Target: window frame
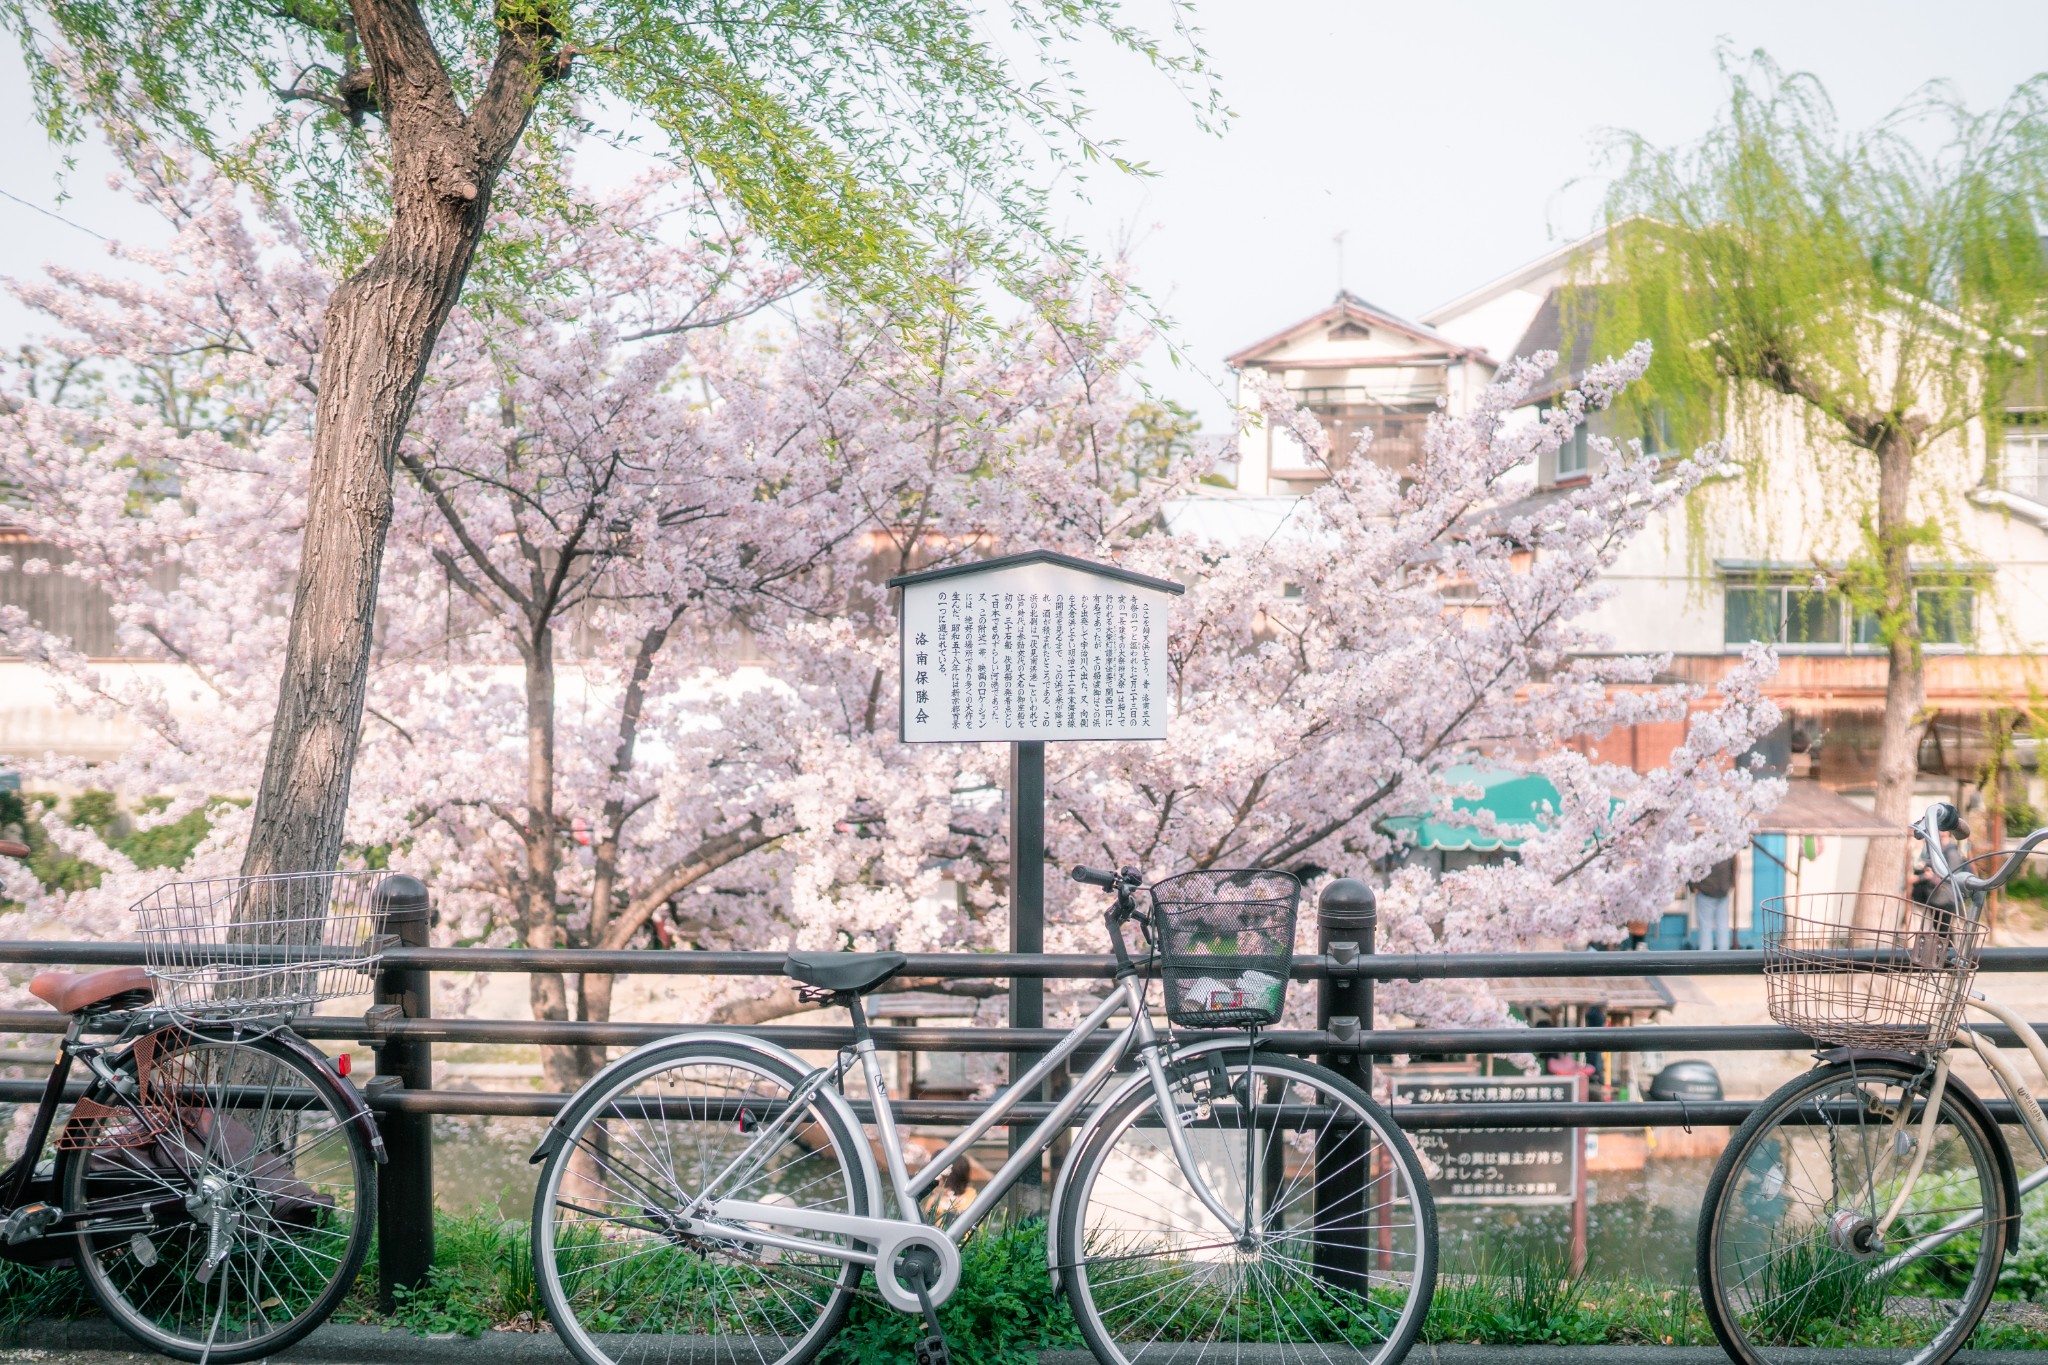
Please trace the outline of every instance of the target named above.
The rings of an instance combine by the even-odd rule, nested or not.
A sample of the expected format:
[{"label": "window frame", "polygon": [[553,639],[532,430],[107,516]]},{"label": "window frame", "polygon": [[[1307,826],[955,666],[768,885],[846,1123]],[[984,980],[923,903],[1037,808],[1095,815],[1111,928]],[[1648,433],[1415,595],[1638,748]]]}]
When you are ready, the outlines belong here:
[{"label": "window frame", "polygon": [[[1977,615],[1978,584],[1971,582],[1934,582],[1916,582],[1913,587],[1915,606],[1921,629],[1921,647],[1924,652],[1944,654],[1966,654],[1976,650],[1978,630]],[[1953,594],[1963,605],[1963,629],[1959,638],[1933,639],[1928,635],[1928,609],[1924,600],[1932,594]],[[1874,637],[1875,614],[1855,611],[1851,624],[1851,651],[1861,655],[1883,654],[1886,647]],[[1865,623],[1873,627],[1866,639]]]},{"label": "window frame", "polygon": [[[1729,577],[1723,585],[1723,650],[1737,653],[1756,640],[1754,636],[1740,640],[1730,638],[1729,623],[1730,597],[1737,593],[1754,594],[1766,600],[1765,616],[1774,637],[1760,642],[1774,645],[1781,654],[1839,654],[1847,652],[1846,639],[1850,624],[1847,615],[1847,599],[1835,588],[1814,588],[1809,582],[1785,577],[1755,581]],[[1821,616],[1803,609],[1795,613],[1790,598],[1822,598],[1834,623],[1831,635],[1816,639],[1787,640],[1787,629],[1796,617]]]},{"label": "window frame", "polygon": [[[2008,414],[2008,423],[2001,437],[2000,457],[1995,484],[1999,490],[2048,506],[2048,414],[2028,411]],[[2025,474],[2016,472],[2016,464],[2026,465]]]},{"label": "window frame", "polygon": [[[1808,578],[1782,574],[1759,577],[1729,573],[1723,580],[1723,650],[1737,654],[1756,638],[1731,639],[1730,614],[1737,593],[1762,598],[1762,618],[1774,637],[1760,642],[1772,644],[1781,654],[1812,656],[1870,656],[1885,653],[1885,647],[1874,638],[1874,614],[1856,610],[1838,587],[1813,588]],[[1934,571],[1914,578],[1913,591],[1923,630],[1922,649],[1939,654],[1969,654],[1978,648],[1978,602],[1983,584]],[[1796,615],[1790,599],[1817,596],[1829,599],[1834,625],[1832,638],[1789,640],[1785,636]],[[1961,638],[1927,639],[1927,598],[1936,594],[1951,594],[1956,598],[1962,620]]]}]

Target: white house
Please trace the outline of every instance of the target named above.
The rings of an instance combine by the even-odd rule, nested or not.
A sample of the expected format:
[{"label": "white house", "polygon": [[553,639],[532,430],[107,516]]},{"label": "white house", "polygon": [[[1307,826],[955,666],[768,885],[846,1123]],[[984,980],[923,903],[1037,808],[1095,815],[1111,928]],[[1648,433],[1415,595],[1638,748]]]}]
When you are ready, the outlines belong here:
[{"label": "white house", "polygon": [[[1876,468],[1869,458],[1818,441],[1789,402],[1783,416],[1730,434],[1730,451],[1745,470],[1714,481],[1635,540],[1606,579],[1614,593],[1595,619],[1621,653],[1670,653],[1673,679],[1709,683],[1724,675],[1752,639],[1775,641],[1783,662],[1772,692],[1788,716],[1777,759],[1799,784],[1777,825],[1758,841],[1745,900],[1786,890],[1853,886],[1870,822],[1853,800],[1870,789],[1887,667],[1875,630],[1827,580],[1827,569],[1850,558]],[[2047,681],[2038,652],[2048,639],[2048,412],[2048,383],[2029,383],[2011,395],[2015,420],[1995,453],[1976,430],[1929,453],[1917,475],[1920,514],[1939,519],[1963,554],[1918,565],[1920,622],[1927,645],[1927,704],[1935,714],[1920,755],[1926,794],[1968,798],[2010,710]],[[1399,471],[1415,458],[1421,426],[1438,403],[1457,413],[1510,356],[1570,349],[1561,297],[1575,267],[1598,264],[1604,239],[1598,234],[1557,250],[1409,321],[1342,292],[1331,305],[1230,356],[1244,398],[1254,384],[1279,382],[1322,420],[1340,450],[1370,427],[1369,458]],[[1255,427],[1240,438],[1237,496],[1262,506],[1265,518],[1324,478],[1286,435]],[[1599,451],[1582,436],[1527,472],[1515,495],[1539,502],[1590,477]],[[1644,769],[1660,764],[1680,735],[1674,724],[1609,737],[1602,754]],[[1655,452],[1666,438],[1657,430],[1599,432],[1643,441]],[[1530,401],[1541,406],[1569,381],[1562,375]]]}]

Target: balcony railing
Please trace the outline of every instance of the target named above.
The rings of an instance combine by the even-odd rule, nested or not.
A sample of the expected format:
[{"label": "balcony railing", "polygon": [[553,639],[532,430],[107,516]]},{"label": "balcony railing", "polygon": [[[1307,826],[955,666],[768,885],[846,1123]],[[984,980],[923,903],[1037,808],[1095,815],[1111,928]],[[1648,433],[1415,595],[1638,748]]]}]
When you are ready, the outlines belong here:
[{"label": "balcony railing", "polygon": [[[1403,476],[1422,458],[1423,439],[1431,412],[1389,412],[1376,404],[1352,403],[1333,404],[1312,403],[1308,405],[1331,440],[1330,464],[1333,469],[1342,469],[1353,455],[1360,435],[1369,430],[1374,435],[1367,456],[1375,464]],[[1321,467],[1274,468],[1278,477],[1301,478],[1322,477],[1325,471]]]}]

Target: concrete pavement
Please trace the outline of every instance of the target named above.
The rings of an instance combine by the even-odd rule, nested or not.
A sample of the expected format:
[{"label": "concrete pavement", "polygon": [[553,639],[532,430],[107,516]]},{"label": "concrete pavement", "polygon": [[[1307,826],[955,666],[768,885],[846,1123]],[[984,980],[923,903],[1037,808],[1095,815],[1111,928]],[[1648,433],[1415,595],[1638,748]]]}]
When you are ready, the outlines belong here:
[{"label": "concrete pavement", "polygon": [[[377,1326],[330,1324],[276,1359],[282,1365],[574,1365],[571,1357],[550,1333],[491,1332],[475,1339],[452,1335],[424,1337]],[[1718,1349],[1641,1346],[1488,1346],[1419,1344],[1407,1357],[1411,1365],[1725,1365],[1727,1359]],[[157,1365],[165,1358],[137,1351],[130,1340],[105,1321],[34,1322],[0,1333],[0,1365]],[[715,1339],[674,1338],[664,1365],[733,1365],[731,1346]],[[1966,1352],[1955,1358],[1962,1365],[2048,1365],[2048,1352]],[[1817,1350],[1803,1353],[1816,1365],[1877,1365],[1886,1359],[1879,1353]],[[1042,1352],[1038,1365],[1094,1365],[1094,1358],[1083,1350]],[[1267,1356],[1244,1353],[1245,1365],[1264,1365]]]}]

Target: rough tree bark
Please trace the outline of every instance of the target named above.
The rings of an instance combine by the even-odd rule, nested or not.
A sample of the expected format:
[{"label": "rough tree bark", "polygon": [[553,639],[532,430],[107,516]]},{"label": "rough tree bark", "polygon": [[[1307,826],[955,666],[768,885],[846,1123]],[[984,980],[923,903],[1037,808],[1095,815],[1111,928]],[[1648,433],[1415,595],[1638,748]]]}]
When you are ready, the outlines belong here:
[{"label": "rough tree bark", "polygon": [[[1870,444],[1879,469],[1877,508],[1878,567],[1886,619],[1893,624],[1888,637],[1888,672],[1876,767],[1874,813],[1880,823],[1903,828],[1913,817],[1911,806],[1918,769],[1918,754],[1925,722],[1925,686],[1918,618],[1911,584],[1909,499],[1916,442],[1911,432],[1896,421],[1884,423]],[[1858,924],[1873,924],[1880,904],[1873,895],[1900,895],[1906,884],[1912,841],[1902,833],[1899,837],[1870,839],[1859,887]]]},{"label": "rough tree bark", "polygon": [[410,0],[350,0],[374,99],[388,132],[392,211],[388,235],[370,260],[336,289],[328,305],[319,369],[313,457],[300,568],[279,698],[242,869],[247,875],[332,868],[341,851],[351,772],[360,732],[383,548],[391,517],[393,464],[433,345],[459,294],[486,226],[492,190],[526,125],[545,80],[559,71],[536,27],[522,22],[503,25],[488,84],[472,109],[463,110],[419,10]]},{"label": "rough tree bark", "polygon": [[[525,942],[536,950],[563,947],[557,913],[559,857],[555,811],[555,666],[552,627],[544,620],[535,625],[526,660],[527,796],[522,833],[525,855],[523,926]],[[530,1012],[536,1020],[559,1021],[568,1019],[567,986],[561,972],[533,972],[529,977]],[[553,1089],[573,1091],[582,1080],[576,1047],[543,1047],[543,1071]]]},{"label": "rough tree bark", "polygon": [[[594,854],[591,916],[588,939],[592,947],[605,946],[619,888],[618,868],[624,825],[630,815],[623,786],[636,762],[638,726],[644,711],[647,684],[656,660],[681,614],[680,608],[667,622],[645,633],[639,643],[623,697],[616,744],[609,770],[612,788],[603,808]],[[585,973],[578,978],[580,1017],[586,1021],[601,1022],[610,1020],[615,977],[611,973]],[[578,1051],[577,1065],[587,1076],[603,1065],[606,1049],[586,1046]]]}]

